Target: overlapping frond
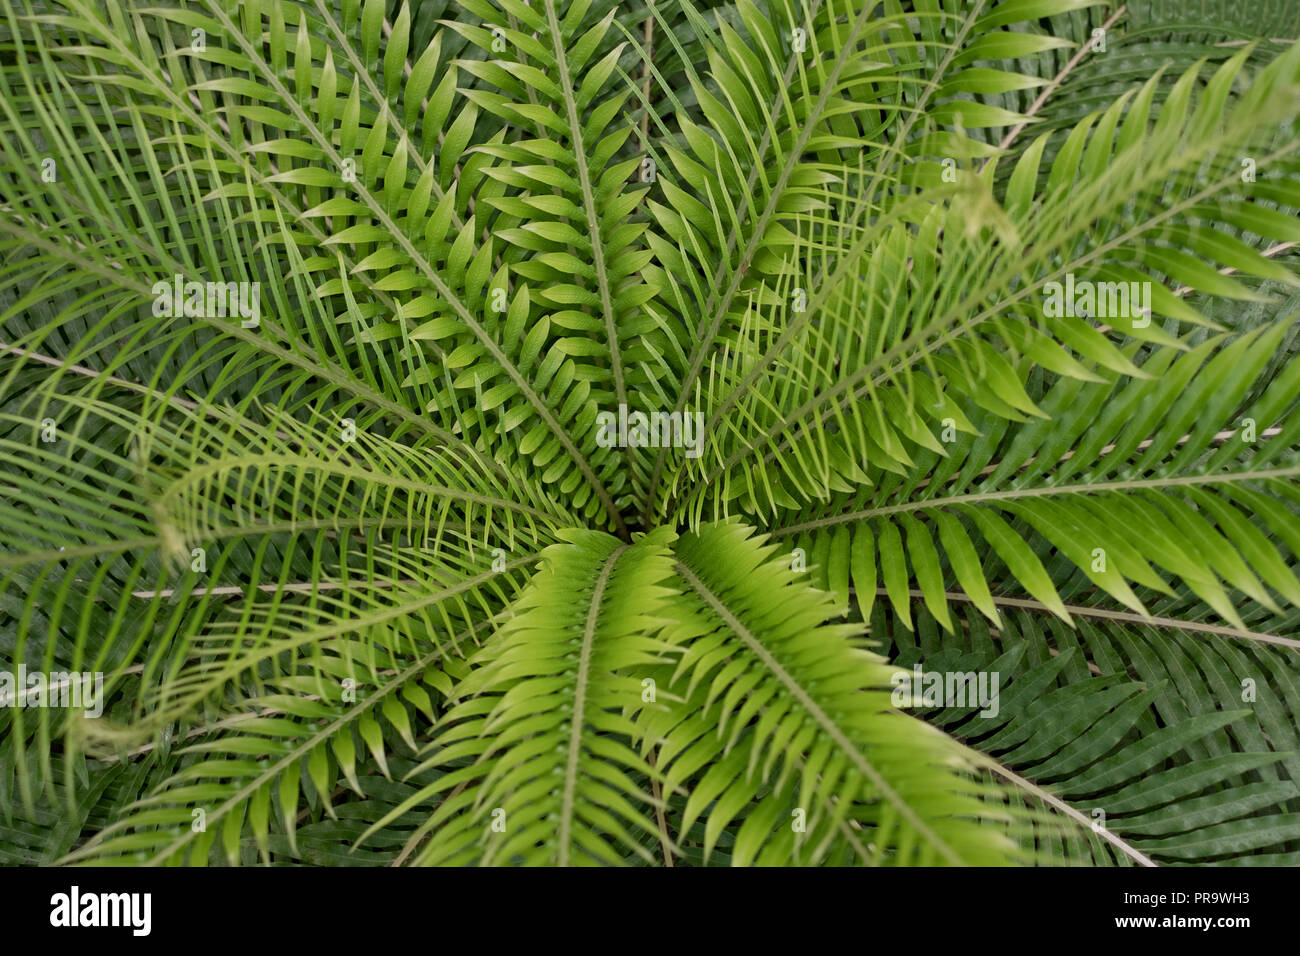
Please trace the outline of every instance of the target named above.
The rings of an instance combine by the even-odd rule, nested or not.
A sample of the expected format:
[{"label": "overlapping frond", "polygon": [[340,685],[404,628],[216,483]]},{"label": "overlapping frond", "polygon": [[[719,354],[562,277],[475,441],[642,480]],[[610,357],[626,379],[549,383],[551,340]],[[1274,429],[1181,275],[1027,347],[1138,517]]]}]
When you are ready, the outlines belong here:
[{"label": "overlapping frond", "polygon": [[[556,516],[521,500],[547,501],[485,467],[427,447],[417,449],[320,414],[296,418],[281,411],[156,403],[154,411],[90,394],[105,383],[74,376],[77,390],[12,398],[1,420],[6,437],[0,450],[8,482],[0,572],[6,615],[21,623],[20,638],[5,657],[53,672],[103,672],[103,717],[80,724],[75,709],[6,710],[6,762],[26,800],[34,794],[25,750],[35,740],[43,781],[52,780],[50,739],[64,732],[126,743],[143,734],[161,733],[235,679],[264,679],[295,671],[303,654],[320,681],[361,660],[404,655],[432,644],[441,656],[453,650],[446,636],[508,604],[517,585],[510,576],[555,536]],[[65,769],[84,767],[79,746],[64,750]],[[147,719],[146,725],[129,732],[110,728]],[[27,641],[44,652],[33,657]]]},{"label": "overlapping frond", "polygon": [[[0,861],[23,863],[633,864],[1294,863],[1300,850],[1294,629],[1300,624],[1300,375],[1297,364],[1300,44],[1207,45],[1207,24],[1153,33],[1101,0],[663,0],[628,10],[611,0],[220,0],[0,0],[0,694]],[[984,677],[994,700],[926,703],[896,692],[911,670]],[[104,678],[95,701],[68,697],[84,673]]]},{"label": "overlapping frond", "polygon": [[[817,2],[801,10],[783,3],[773,21],[766,21],[752,4],[739,4],[748,40],[723,23],[707,45],[709,71],[706,78],[688,70],[703,124],[679,116],[664,145],[663,204],[651,203],[662,236],[649,239],[663,270],[677,282],[675,309],[700,316],[684,367],[673,367],[677,393],[665,396],[677,408],[703,408],[714,427],[736,396],[717,395],[750,369],[753,350],[770,347],[780,355],[790,338],[745,322],[748,311],[774,299],[782,310],[813,294],[814,276],[802,274],[798,222],[803,213],[837,222],[845,239],[819,247],[833,265],[855,271],[864,245],[854,243],[888,207],[906,197],[896,186],[938,181],[940,156],[949,160],[989,154],[960,127],[1006,127],[1022,117],[963,99],[964,90],[998,83],[969,66],[1021,41],[1004,27],[1066,7],[1086,7],[1090,0],[1055,3],[934,2],[908,11],[899,3]],[[662,449],[656,458],[644,511],[647,517],[661,515],[661,479],[681,472],[664,467],[670,452]],[[1025,55],[1064,42],[1027,40]],[[748,329],[765,340],[735,342],[737,329]],[[853,187],[854,173],[865,168],[872,172]],[[1017,74],[1006,72],[1002,82],[1021,83]],[[834,203],[847,192],[854,201]]]},{"label": "overlapping frond", "polygon": [[[390,806],[414,790],[399,779],[414,767],[409,760],[426,725],[434,720],[453,679],[465,675],[465,665],[440,646],[430,651],[397,647],[381,658],[362,641],[344,637],[313,661],[313,668],[292,669],[267,682],[264,694],[245,698],[202,724],[165,735],[157,744],[163,751],[163,764],[155,771],[152,791],[129,802],[83,846],[64,856],[60,862],[96,864],[203,864],[215,846],[230,865],[261,859],[269,863],[272,841],[277,855],[300,857],[299,826],[310,814],[333,824],[332,843],[360,837],[367,819],[352,812]],[[359,855],[350,862],[390,862],[393,850],[386,842],[379,851]],[[461,640],[472,637],[481,624],[461,633]]]},{"label": "overlapping frond", "polygon": [[1140,368],[1141,378],[1089,382],[1064,377],[1039,401],[1044,415],[1013,430],[995,414],[981,416],[979,434],[962,436],[940,454],[928,451],[909,476],[883,475],[878,485],[835,514],[790,524],[776,534],[808,553],[824,584],[846,602],[850,577],[865,618],[881,581],[901,619],[910,621],[908,589],[914,577],[932,613],[951,630],[944,581],[954,579],[995,625],[999,621],[981,553],[993,552],[1019,587],[1070,621],[1036,544],[1044,541],[1095,585],[1141,615],[1147,613],[1133,586],[1172,594],[1165,573],[1175,575],[1231,625],[1242,626],[1230,594],[1239,592],[1276,610],[1276,599],[1295,606],[1300,592],[1293,566],[1299,553],[1285,502],[1294,499],[1297,473],[1295,415],[1300,383],[1289,365],[1263,389],[1250,394],[1263,370],[1294,335],[1291,322],[1279,322],[1240,336],[1224,347],[1213,338],[1184,353],[1160,349]]},{"label": "overlapping frond", "polygon": [[935,674],[986,672],[1000,685],[995,708],[927,706],[916,700],[917,713],[992,757],[995,777],[1013,782],[1027,801],[1074,820],[1075,846],[1060,845],[1060,834],[1039,833],[1040,846],[1055,841],[1066,858],[1130,865],[1238,862],[1281,866],[1294,861],[1294,843],[1300,827],[1296,763],[1294,649],[1167,618],[1136,625],[1097,607],[1077,606],[1072,630],[1031,601],[1004,606],[1001,627],[993,628],[969,607],[954,611],[962,624],[955,637],[942,631],[919,599],[913,599],[914,634],[891,608],[876,607],[873,630],[890,644],[897,664]]},{"label": "overlapping frond", "polygon": [[825,592],[808,587],[775,547],[737,523],[718,523],[682,538],[676,550],[676,570],[684,585],[667,637],[685,650],[667,685],[683,699],[658,713],[647,711],[645,748],[656,748],[666,792],[688,791],[678,826],[684,836],[702,819],[701,858],[706,862],[725,831],[732,864],[812,864],[830,857],[841,864],[912,865],[992,865],[1018,859],[1007,833],[1023,822],[999,808],[997,791],[975,781],[973,755],[892,707],[889,689],[895,670],[883,658],[854,644],[856,625],[826,623],[837,612]]},{"label": "overlapping frond", "polygon": [[[1197,73],[1187,73],[1149,130],[1147,106],[1140,94],[1120,124],[1124,102],[1075,129],[1072,150],[1063,150],[1041,195],[1035,187],[1038,155],[1032,147],[1019,162],[1001,207],[991,197],[990,169],[958,187],[953,203],[928,210],[912,229],[900,223],[879,235],[845,230],[846,216],[810,218],[805,240],[816,264],[820,247],[860,249],[861,260],[845,254],[822,270],[825,282],[769,306],[773,321],[750,326],[782,331],[766,349],[756,340],[721,361],[723,395],[710,414],[711,454],[683,466],[669,513],[686,520],[732,510],[773,513],[862,484],[864,463],[909,471],[912,451],[934,446],[945,418],[963,428],[965,416],[945,398],[951,393],[1011,419],[1037,413],[1008,354],[1067,376],[1088,377],[1096,366],[1131,372],[1116,346],[1131,339],[1172,345],[1166,323],[1205,321],[1169,284],[1248,301],[1258,294],[1213,267],[1223,265],[1293,282],[1292,274],[1210,223],[1218,221],[1281,238],[1294,234],[1294,218],[1254,201],[1263,198],[1292,205],[1297,199],[1286,179],[1260,193],[1240,179],[1239,152],[1255,130],[1271,131],[1292,109],[1297,50],[1271,65],[1231,110],[1227,98],[1242,57],[1221,67],[1190,114],[1187,105]],[[1049,300],[1077,282],[1124,289],[1125,301],[1099,322],[1104,305],[1055,308]],[[1259,160],[1280,163],[1282,176],[1294,167],[1294,138]],[[1127,297],[1133,286],[1149,300],[1137,306]]]},{"label": "overlapping frond", "polygon": [[673,568],[666,548],[672,536],[657,531],[628,546],[602,533],[583,531],[545,552],[545,564],[513,605],[514,615],[482,650],[479,667],[452,692],[464,700],[447,714],[427,765],[444,769],[437,780],[407,802],[438,794],[443,800],[416,837],[428,837],[413,859],[422,863],[614,864],[631,854],[654,860],[643,844],[655,830],[651,794],[644,781],[651,769],[631,746],[639,714],[651,700],[640,676],[662,661],[672,647],[657,635],[666,621],[661,616],[673,592],[662,584]]}]

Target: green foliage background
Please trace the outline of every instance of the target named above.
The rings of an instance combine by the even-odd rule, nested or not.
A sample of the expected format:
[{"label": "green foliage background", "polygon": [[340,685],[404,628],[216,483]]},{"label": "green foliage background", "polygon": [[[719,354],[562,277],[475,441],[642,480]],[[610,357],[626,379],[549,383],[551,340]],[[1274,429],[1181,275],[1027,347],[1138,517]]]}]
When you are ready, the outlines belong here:
[{"label": "green foliage background", "polygon": [[[0,0],[0,665],[106,674],[104,717],[61,708],[0,708],[0,862],[156,864],[1293,864],[1300,861],[1299,640],[1300,367],[1296,353],[1300,45],[1252,23],[1154,22],[1099,0],[655,0],[432,0]],[[1064,278],[1153,283],[1152,322],[1046,315],[1043,287]],[[617,406],[703,415],[705,450],[600,447],[595,420]],[[997,674],[999,711],[891,706],[891,680],[913,669]],[[261,318],[154,315],[153,288],[174,278],[261,284]]]}]

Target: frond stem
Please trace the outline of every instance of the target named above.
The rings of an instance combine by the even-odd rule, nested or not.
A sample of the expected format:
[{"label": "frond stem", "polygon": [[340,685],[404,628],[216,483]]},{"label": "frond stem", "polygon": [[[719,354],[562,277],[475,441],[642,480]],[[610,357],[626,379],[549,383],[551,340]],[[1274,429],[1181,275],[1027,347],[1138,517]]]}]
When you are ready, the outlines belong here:
[{"label": "frond stem", "polygon": [[[585,703],[592,651],[603,596],[616,562],[630,545],[621,544],[607,558],[595,582],[584,627],[576,679],[557,839],[558,847],[558,866],[568,867],[582,731],[584,726]],[[548,11],[552,3],[547,0]]]}]

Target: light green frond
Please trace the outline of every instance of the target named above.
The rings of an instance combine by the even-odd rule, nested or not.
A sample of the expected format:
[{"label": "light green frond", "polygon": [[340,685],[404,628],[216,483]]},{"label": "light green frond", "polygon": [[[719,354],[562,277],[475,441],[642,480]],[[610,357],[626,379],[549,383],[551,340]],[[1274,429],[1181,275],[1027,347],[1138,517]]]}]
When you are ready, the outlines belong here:
[{"label": "light green frond", "polygon": [[514,614],[483,650],[478,668],[452,692],[464,700],[446,715],[426,766],[446,768],[438,780],[412,799],[446,794],[419,836],[428,838],[414,858],[419,863],[542,864],[617,863],[631,853],[652,860],[642,843],[655,831],[650,794],[643,781],[650,769],[630,745],[646,700],[640,675],[661,662],[672,648],[658,636],[670,590],[661,583],[670,576],[669,536],[656,532],[629,546],[598,532],[575,532],[545,553],[545,564],[514,604]]},{"label": "light green frond", "polygon": [[948,738],[892,708],[890,690],[899,672],[879,656],[853,644],[856,625],[825,623],[835,612],[825,593],[807,587],[775,552],[740,524],[711,525],[682,538],[676,550],[684,596],[667,636],[686,651],[669,686],[683,701],[647,715],[644,748],[655,747],[666,790],[687,792],[679,829],[684,838],[698,818],[704,820],[702,858],[706,863],[721,834],[737,825],[732,863],[816,864],[834,847],[840,855],[853,848],[857,864],[992,865],[1018,859],[1007,833],[1021,822],[999,810],[997,790],[975,782],[973,757]]}]

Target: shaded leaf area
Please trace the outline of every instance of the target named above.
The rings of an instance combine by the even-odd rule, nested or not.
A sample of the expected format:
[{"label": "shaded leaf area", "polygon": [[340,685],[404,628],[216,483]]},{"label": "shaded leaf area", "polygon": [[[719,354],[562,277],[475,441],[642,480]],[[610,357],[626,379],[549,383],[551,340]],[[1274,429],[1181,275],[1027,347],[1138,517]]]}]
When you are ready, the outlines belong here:
[{"label": "shaded leaf area", "polygon": [[[1090,832],[1087,840],[1059,847],[1069,856],[1106,864],[1190,864],[1293,865],[1300,845],[1300,796],[1295,727],[1300,695],[1293,664],[1294,650],[1200,630],[1173,620],[1147,626],[1108,619],[1104,608],[1079,606],[1071,629],[1041,608],[1003,607],[1001,627],[994,628],[970,606],[957,609],[958,634],[946,636],[917,600],[915,633],[899,626],[894,612],[878,606],[871,627],[899,665],[944,675],[983,671],[998,676],[997,706],[925,707],[916,711],[1046,791],[1084,819],[1105,828],[1112,841]],[[1025,788],[1021,795],[1031,804],[1047,804],[1042,796]]]}]

